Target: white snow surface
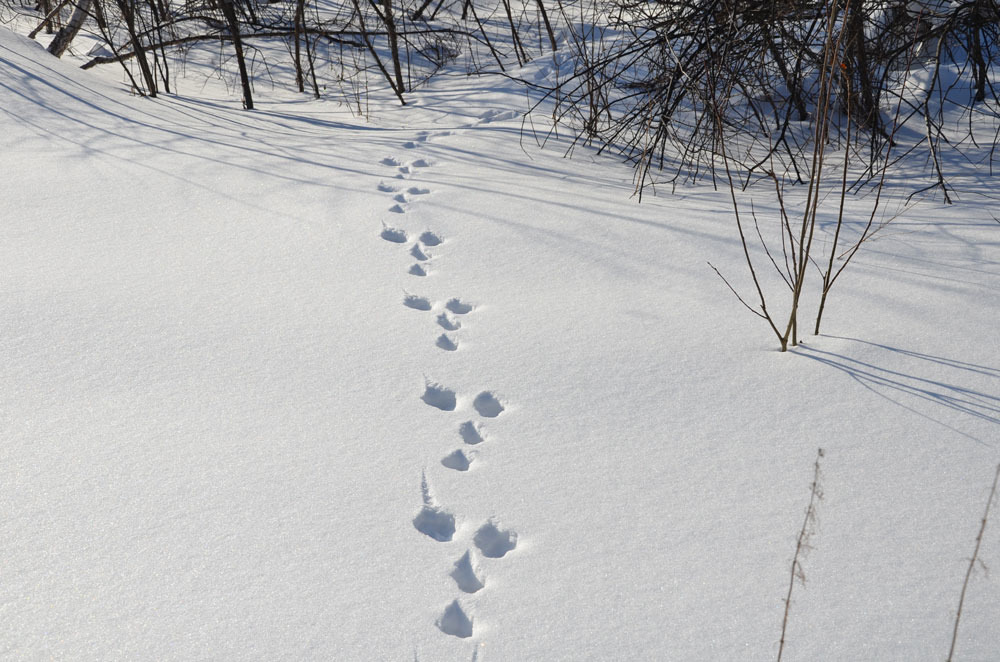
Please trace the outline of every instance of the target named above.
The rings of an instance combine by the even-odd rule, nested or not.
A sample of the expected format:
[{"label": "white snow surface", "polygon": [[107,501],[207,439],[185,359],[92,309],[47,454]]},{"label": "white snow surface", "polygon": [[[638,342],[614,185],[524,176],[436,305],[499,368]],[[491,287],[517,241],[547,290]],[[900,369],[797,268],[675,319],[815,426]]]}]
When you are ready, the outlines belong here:
[{"label": "white snow surface", "polygon": [[[706,264],[709,260],[742,289],[749,285],[727,193],[703,183],[635,200],[629,166],[582,148],[566,159],[559,139],[542,150],[520,132],[523,95],[503,79],[442,76],[413,94],[406,109],[379,102],[366,121],[334,103],[259,97],[252,113],[225,95],[129,97],[110,70],[85,72],[0,28],[0,364],[4,368],[0,407],[0,658],[23,660],[396,660],[401,661],[766,660],[776,657],[792,558],[809,496],[817,448],[824,448],[818,521],[790,606],[786,660],[942,660],[947,654],[961,587],[1000,453],[1000,231],[986,198],[968,196],[952,207],[924,201],[865,246],[830,296],[823,333],[785,355]],[[989,522],[974,573],[965,599],[955,659],[1000,660],[1000,520]]]}]

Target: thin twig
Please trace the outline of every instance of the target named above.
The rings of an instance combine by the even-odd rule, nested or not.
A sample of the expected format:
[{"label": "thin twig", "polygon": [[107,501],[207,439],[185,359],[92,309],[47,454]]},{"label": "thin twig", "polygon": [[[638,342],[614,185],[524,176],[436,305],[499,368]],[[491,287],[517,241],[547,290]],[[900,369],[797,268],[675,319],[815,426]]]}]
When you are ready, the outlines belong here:
[{"label": "thin twig", "polygon": [[753,314],[766,320],[768,319],[766,315],[755,309],[748,304],[721,273],[710,261],[708,264],[723,281],[740,302]]},{"label": "thin twig", "polygon": [[816,519],[816,502],[822,499],[823,495],[820,483],[820,461],[824,456],[824,450],[819,447],[814,465],[814,474],[810,489],[810,498],[801,529],[798,535],[795,553],[791,564],[789,584],[785,600],[785,605],[780,642],[777,657],[777,662],[781,661],[785,643],[792,593],[797,578],[804,584],[805,578],[800,559],[809,548],[809,539],[813,531],[812,525]]},{"label": "thin twig", "polygon": [[980,530],[976,538],[974,553],[970,559],[963,583],[955,619],[951,644],[946,662],[952,662],[957,639],[960,620],[962,613],[964,601],[968,585],[975,565],[993,501],[996,494],[998,482],[1000,478],[1000,464],[998,464],[989,496],[981,522]]}]

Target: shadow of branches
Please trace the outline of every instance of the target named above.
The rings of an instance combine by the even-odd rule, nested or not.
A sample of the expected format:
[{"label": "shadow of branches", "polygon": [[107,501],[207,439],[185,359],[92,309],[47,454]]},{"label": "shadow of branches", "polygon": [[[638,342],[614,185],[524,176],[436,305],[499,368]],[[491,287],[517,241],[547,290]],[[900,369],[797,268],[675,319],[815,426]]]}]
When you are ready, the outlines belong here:
[{"label": "shadow of branches", "polygon": [[[859,358],[846,351],[839,353],[803,344],[795,350],[796,354],[843,372],[854,382],[882,398],[978,442],[993,444],[955,426],[971,420],[1000,427],[1000,368],[972,363],[848,337],[825,336],[857,346],[865,358]],[[997,439],[998,432],[990,438]]]}]

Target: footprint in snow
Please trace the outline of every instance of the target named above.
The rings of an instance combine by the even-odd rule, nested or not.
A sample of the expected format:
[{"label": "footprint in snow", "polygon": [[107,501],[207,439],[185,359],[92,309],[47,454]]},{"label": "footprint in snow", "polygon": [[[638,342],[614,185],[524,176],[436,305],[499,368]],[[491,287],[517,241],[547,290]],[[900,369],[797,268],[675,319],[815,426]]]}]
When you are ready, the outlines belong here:
[{"label": "footprint in snow", "polygon": [[427,261],[430,257],[428,254],[424,253],[419,244],[415,243],[410,251],[410,255],[419,261]]},{"label": "footprint in snow", "polygon": [[459,433],[465,443],[471,445],[476,445],[482,443],[485,439],[485,435],[481,424],[474,423],[473,421],[465,421],[459,428]]},{"label": "footprint in snow", "polygon": [[496,396],[491,392],[485,391],[476,396],[473,405],[477,412],[482,416],[488,418],[494,418],[500,415],[505,409],[503,405]]},{"label": "footprint in snow", "polygon": [[383,229],[380,235],[384,240],[395,243],[404,243],[408,241],[407,233],[404,230],[387,226],[383,226]]},{"label": "footprint in snow", "polygon": [[405,203],[408,201],[406,195],[403,193],[399,193],[393,197],[394,200],[399,203]]},{"label": "footprint in snow", "polygon": [[426,132],[419,132],[416,139],[412,141],[408,141],[403,144],[404,148],[410,149],[418,147],[420,143],[426,142],[430,135]]},{"label": "footprint in snow", "polygon": [[459,589],[466,593],[474,593],[480,590],[484,587],[484,583],[479,576],[478,570],[471,557],[471,552],[467,550],[463,556],[454,564],[454,568],[450,575],[456,582]]},{"label": "footprint in snow", "polygon": [[479,124],[488,124],[497,121],[502,121],[516,118],[520,116],[519,112],[510,110],[506,111],[496,110],[489,110],[479,116],[480,120]]},{"label": "footprint in snow", "polygon": [[450,542],[455,534],[455,516],[437,506],[424,505],[413,520],[413,525],[419,532],[439,542]]},{"label": "footprint in snow", "polygon": [[430,189],[418,187],[414,186],[407,189],[408,194],[417,196],[421,195],[425,195],[430,193]]},{"label": "footprint in snow", "polygon": [[380,182],[377,187],[377,190],[381,192],[392,193],[396,192],[398,189],[390,184],[384,182]]},{"label": "footprint in snow", "polygon": [[437,347],[446,351],[455,351],[459,348],[457,342],[453,340],[445,334],[441,334],[435,343]]},{"label": "footprint in snow", "polygon": [[440,236],[429,230],[422,233],[419,238],[419,241],[428,247],[434,247],[439,245],[444,241]]},{"label": "footprint in snow", "polygon": [[437,318],[437,324],[448,331],[456,331],[461,328],[461,322],[448,316],[447,313],[440,313]]},{"label": "footprint in snow", "polygon": [[412,309],[423,311],[427,311],[431,310],[432,306],[431,302],[427,298],[409,294],[405,296],[403,301],[404,305]]},{"label": "footprint in snow", "polygon": [[457,599],[446,607],[442,615],[436,623],[439,629],[446,634],[462,638],[468,638],[472,636],[473,632],[473,621],[463,610]]},{"label": "footprint in snow", "polygon": [[381,164],[388,166],[392,166],[394,167],[402,165],[399,161],[392,157],[387,157],[381,160]]},{"label": "footprint in snow", "polygon": [[423,277],[427,275],[427,270],[418,263],[414,263],[410,268],[408,272],[411,275]]},{"label": "footprint in snow", "polygon": [[473,306],[463,302],[457,298],[451,298],[446,304],[446,308],[451,312],[457,315],[463,315],[473,311]]},{"label": "footprint in snow", "polygon": [[425,476],[424,474],[421,483],[423,504],[420,510],[413,520],[414,527],[421,533],[439,542],[447,542],[452,540],[455,532],[455,518],[453,514],[443,509],[435,503]]},{"label": "footprint in snow", "polygon": [[469,470],[474,456],[459,449],[446,456],[441,460],[441,464],[446,467],[455,470],[464,472]]},{"label": "footprint in snow", "polygon": [[427,159],[418,159],[406,164],[401,164],[393,159],[392,158],[393,163],[389,163],[385,160],[382,162],[388,165],[393,165],[397,166],[397,178],[405,179],[409,175],[413,174],[414,170],[422,168],[429,167],[431,164]]},{"label": "footprint in snow", "polygon": [[405,210],[401,205],[397,204],[390,207],[388,211],[392,213],[398,213],[400,214],[405,213]]},{"label": "footprint in snow", "polygon": [[475,535],[473,542],[484,556],[490,558],[501,558],[517,547],[517,535],[515,531],[499,529],[491,519],[481,527]]},{"label": "footprint in snow", "polygon": [[454,391],[439,384],[427,382],[425,385],[425,391],[421,399],[428,405],[444,411],[454,411],[456,407],[457,403],[456,395]]}]

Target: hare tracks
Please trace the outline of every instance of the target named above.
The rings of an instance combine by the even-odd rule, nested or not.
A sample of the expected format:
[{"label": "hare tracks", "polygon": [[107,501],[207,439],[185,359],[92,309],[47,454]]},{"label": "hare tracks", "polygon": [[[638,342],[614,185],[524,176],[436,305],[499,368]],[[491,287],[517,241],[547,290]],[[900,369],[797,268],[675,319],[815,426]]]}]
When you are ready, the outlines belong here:
[{"label": "hare tracks", "polygon": [[[477,529],[472,539],[471,544],[454,564],[449,576],[454,579],[457,590],[472,595],[487,587],[483,574],[475,558],[473,549],[477,550],[479,556],[486,559],[501,559],[517,548],[518,536],[516,530],[503,528],[495,518],[490,518]],[[456,390],[426,380],[422,400],[430,406],[444,412],[464,411],[470,408],[482,418],[495,419],[508,410],[503,401],[494,391],[482,391],[474,397],[462,397]],[[471,419],[461,423],[458,428],[459,436],[466,447],[453,450],[439,461],[443,467],[458,472],[470,472],[479,451],[468,447],[483,444],[489,439],[481,422]],[[469,610],[458,598],[445,607],[436,624],[443,633],[460,638],[468,638],[474,635],[474,619]],[[434,503],[425,491],[424,505],[419,515],[429,522],[447,513]],[[436,527],[429,533],[421,527],[416,528],[432,538],[437,533],[454,534],[454,530],[445,524],[443,532]]]},{"label": "hare tracks", "polygon": [[[380,238],[390,244],[405,246],[409,257],[413,260],[406,273],[422,279],[434,274],[432,252],[447,246],[447,239],[435,230],[423,228],[411,233],[405,226],[406,215],[416,202],[434,194],[430,188],[405,182],[433,164],[427,157],[402,160],[391,156],[383,159],[380,164],[393,170],[393,179],[380,181],[376,190],[391,197],[391,203],[386,209],[399,223],[389,224],[383,221]],[[447,574],[462,595],[443,607],[434,625],[444,634],[463,639],[474,637],[475,619],[468,599],[488,587],[479,559],[501,560],[516,548],[518,539],[517,531],[503,528],[492,516],[477,529]],[[507,406],[496,392],[489,390],[463,396],[455,389],[425,378],[420,401],[443,416],[459,411],[466,420],[458,425],[458,435],[463,445],[446,454],[439,462],[441,469],[462,474],[474,473],[477,457],[490,439],[480,419],[496,419],[507,411]],[[469,333],[463,320],[473,317],[478,305],[457,296],[439,302],[422,295],[404,292],[402,302],[406,308],[423,313],[430,312],[435,315],[434,322],[440,329],[433,346],[453,356],[462,356],[460,335]],[[452,544],[463,534],[457,513],[440,504],[433,494],[425,470],[421,477],[421,503],[412,519],[412,525],[416,532],[435,543]],[[433,138],[450,134],[421,132],[401,145],[404,150],[417,150]],[[480,117],[483,123],[509,119],[501,114],[488,113]]]}]

